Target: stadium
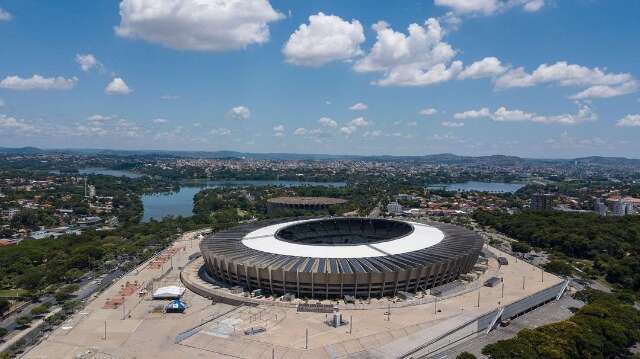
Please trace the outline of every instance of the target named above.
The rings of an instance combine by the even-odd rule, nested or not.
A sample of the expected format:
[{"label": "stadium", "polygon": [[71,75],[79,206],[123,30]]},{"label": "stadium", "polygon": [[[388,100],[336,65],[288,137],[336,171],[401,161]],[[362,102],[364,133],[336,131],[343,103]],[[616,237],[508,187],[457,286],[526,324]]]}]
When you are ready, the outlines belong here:
[{"label": "stadium", "polygon": [[461,274],[471,271],[477,260],[484,242],[478,234],[455,225],[432,222],[427,224],[396,220],[373,218],[315,218],[311,219],[285,219],[254,222],[218,232],[207,237],[199,244],[208,276],[217,282],[223,282],[230,286],[240,286],[250,291],[258,289],[276,295],[292,294],[302,298],[329,299],[342,298],[347,295],[362,298],[394,296],[400,291],[413,292],[438,286],[454,280]]}]

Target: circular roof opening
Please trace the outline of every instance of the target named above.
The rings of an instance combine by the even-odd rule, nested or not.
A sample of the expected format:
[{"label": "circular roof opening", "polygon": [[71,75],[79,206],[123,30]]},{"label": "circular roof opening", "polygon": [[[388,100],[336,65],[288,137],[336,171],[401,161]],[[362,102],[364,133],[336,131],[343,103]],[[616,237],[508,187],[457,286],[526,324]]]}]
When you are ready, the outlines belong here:
[{"label": "circular roof opening", "polygon": [[290,225],[280,229],[275,233],[275,237],[283,241],[299,244],[312,245],[341,246],[358,245],[378,243],[388,241],[406,236],[412,233],[414,229],[413,226],[405,222],[384,219],[362,218],[332,218],[326,219],[307,221]]}]

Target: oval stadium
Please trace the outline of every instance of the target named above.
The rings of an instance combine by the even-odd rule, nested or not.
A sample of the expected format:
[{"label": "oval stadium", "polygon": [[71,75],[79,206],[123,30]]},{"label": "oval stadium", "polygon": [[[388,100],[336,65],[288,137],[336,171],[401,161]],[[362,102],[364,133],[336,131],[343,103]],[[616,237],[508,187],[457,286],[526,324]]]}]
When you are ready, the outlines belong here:
[{"label": "oval stadium", "polygon": [[276,295],[292,294],[302,298],[329,299],[341,298],[347,295],[363,298],[394,296],[400,291],[413,292],[438,286],[454,280],[461,274],[471,271],[476,262],[484,243],[483,239],[476,233],[455,225],[434,222],[427,224],[396,220],[375,218],[316,218],[312,219],[282,219],[256,222],[217,232],[204,239],[200,245],[207,273],[211,277],[230,286],[240,286],[250,291],[257,289]]}]

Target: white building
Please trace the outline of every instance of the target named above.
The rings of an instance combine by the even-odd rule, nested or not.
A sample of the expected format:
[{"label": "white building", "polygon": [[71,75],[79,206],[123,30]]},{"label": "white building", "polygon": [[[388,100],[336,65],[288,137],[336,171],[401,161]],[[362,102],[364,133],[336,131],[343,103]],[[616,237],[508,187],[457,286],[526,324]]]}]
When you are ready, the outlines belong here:
[{"label": "white building", "polygon": [[396,214],[401,214],[403,211],[403,207],[397,202],[392,202],[387,205],[387,210],[389,213]]}]

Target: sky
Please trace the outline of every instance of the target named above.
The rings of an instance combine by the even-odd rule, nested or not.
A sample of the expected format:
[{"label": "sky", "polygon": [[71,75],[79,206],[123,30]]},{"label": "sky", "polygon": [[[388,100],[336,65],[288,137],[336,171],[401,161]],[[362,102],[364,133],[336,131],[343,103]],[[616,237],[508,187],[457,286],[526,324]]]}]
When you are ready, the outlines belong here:
[{"label": "sky", "polygon": [[420,155],[440,153],[467,155],[503,154],[539,158],[568,158],[591,155],[640,157],[640,0],[428,0],[424,1],[176,0],[57,0],[0,0],[0,147],[87,148],[312,153],[370,155]]}]

